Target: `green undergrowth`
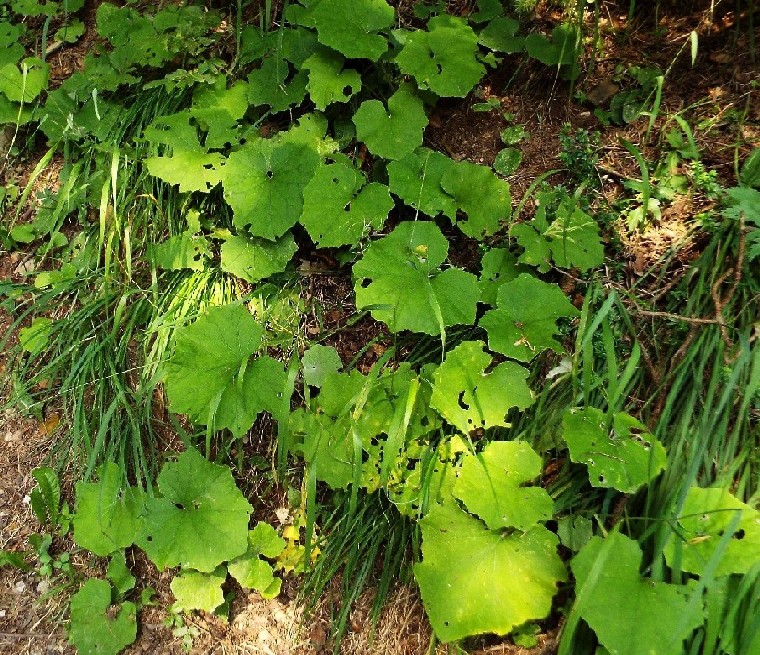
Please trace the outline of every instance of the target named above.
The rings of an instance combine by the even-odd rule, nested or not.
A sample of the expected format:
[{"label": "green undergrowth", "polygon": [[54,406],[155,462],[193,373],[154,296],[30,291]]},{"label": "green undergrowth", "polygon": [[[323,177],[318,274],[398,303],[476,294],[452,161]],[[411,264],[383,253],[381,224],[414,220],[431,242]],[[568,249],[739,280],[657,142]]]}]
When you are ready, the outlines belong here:
[{"label": "green undergrowth", "polygon": [[[277,596],[285,575],[303,575],[303,597],[316,600],[339,574],[341,603],[332,609],[336,652],[353,603],[368,586],[376,586],[374,620],[396,579],[416,582],[436,640],[470,648],[480,635],[496,634],[526,645],[564,616],[560,653],[751,653],[759,644],[751,608],[758,591],[760,531],[757,478],[760,353],[758,342],[758,151],[743,164],[736,188],[722,189],[702,168],[700,182],[674,179],[674,169],[699,161],[690,128],[680,116],[665,137],[671,154],[652,170],[633,144],[624,144],[642,169],[619,211],[632,231],[656,221],[655,208],[681,193],[710,190],[714,207],[703,253],[667,291],[614,288],[602,272],[609,226],[592,207],[596,140],[588,134],[563,132],[563,161],[577,189],[535,182],[523,199],[512,198],[508,178],[521,161],[510,151],[492,167],[450,157],[429,147],[424,131],[438,102],[462,102],[495,71],[528,59],[568,81],[581,74],[582,20],[561,23],[544,36],[491,0],[479,0],[471,13],[451,16],[440,3],[421,3],[402,17],[383,0],[299,0],[275,17],[268,2],[257,21],[243,2],[224,13],[189,3],[157,9],[101,4],[95,14],[99,45],[61,86],[45,92],[47,64],[26,54],[43,48],[23,26],[29,3],[4,4],[0,110],[15,148],[26,139],[47,142],[46,153],[24,188],[4,185],[2,247],[29,254],[25,283],[1,283],[3,306],[15,319],[3,342],[18,336],[7,378],[10,402],[43,420],[60,410],[64,419],[53,460],[78,475],[74,512],[60,510],[52,468],[36,477],[52,511],[38,513],[65,534],[71,521],[76,546],[109,561],[107,578],[86,580],[72,598],[70,639],[81,653],[117,653],[136,638],[138,613],[152,598],[127,571],[124,549],[139,549],[159,570],[172,569],[172,626],[182,629],[182,612],[203,611],[227,617],[236,588]],[[321,315],[310,276],[324,274],[350,281],[349,327],[371,323],[381,335],[358,353],[335,349],[340,330],[322,332],[305,317]],[[244,490],[253,476],[268,476],[287,491],[291,507],[278,528],[260,520]],[[48,2],[39,9],[44,34],[81,7]],[[35,192],[35,182],[53,160],[61,163],[57,189]],[[249,457],[249,434],[267,425],[265,452]],[[512,150],[528,133],[513,124],[501,136]],[[380,346],[373,365],[361,360],[372,345]],[[320,271],[320,256],[337,263]]]}]

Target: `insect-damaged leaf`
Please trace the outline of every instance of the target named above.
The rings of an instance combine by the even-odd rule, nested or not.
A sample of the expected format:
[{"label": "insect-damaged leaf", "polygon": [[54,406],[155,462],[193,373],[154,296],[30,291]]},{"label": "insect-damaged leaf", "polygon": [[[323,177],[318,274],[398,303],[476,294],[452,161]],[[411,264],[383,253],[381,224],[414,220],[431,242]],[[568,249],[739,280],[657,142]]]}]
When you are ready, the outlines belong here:
[{"label": "insect-damaged leaf", "polygon": [[720,547],[725,549],[712,574],[717,577],[734,573],[745,574],[757,563],[760,550],[760,512],[739,500],[725,489],[715,487],[707,488],[691,487],[688,492],[678,520],[679,529],[673,531],[665,549],[666,560],[670,566],[679,566],[681,570],[702,575]]},{"label": "insect-damaged leaf", "polygon": [[272,240],[280,237],[298,221],[303,209],[303,189],[312,177],[321,159],[316,150],[306,144],[270,139],[257,139],[235,152],[231,153],[223,170],[224,197],[233,210],[235,226],[241,230],[248,230],[252,235]]},{"label": "insect-damaged leaf", "polygon": [[192,116],[189,110],[175,114],[157,118],[144,131],[144,138],[152,143],[163,145],[170,150],[170,155],[166,150],[160,155],[151,156],[146,159],[146,165],[150,173],[170,184],[178,185],[181,192],[201,191],[206,193],[219,183],[223,156],[219,153],[209,153],[205,147],[200,144],[197,127],[189,122]]},{"label": "insect-damaged leaf", "polygon": [[448,170],[457,165],[451,158],[422,146],[400,160],[390,162],[387,166],[390,190],[398,196],[408,205],[423,212],[429,216],[434,217],[441,213],[452,220],[456,219],[457,206],[453,198],[442,189],[441,180]]},{"label": "insect-damaged leaf", "polygon": [[374,318],[384,322],[393,333],[406,329],[438,336],[445,327],[460,324],[471,324],[474,320],[479,293],[476,276],[456,268],[439,270],[447,255],[448,243],[438,227],[429,221],[403,222],[387,236],[371,244],[360,261],[354,265],[356,301],[358,309],[369,309]]},{"label": "insect-damaged leaf", "polygon": [[278,594],[281,586],[281,579],[274,577],[272,565],[262,558],[275,558],[282,552],[286,545],[285,540],[280,537],[272,526],[264,522],[260,522],[249,532],[248,541],[248,548],[246,553],[232,561],[228,566],[229,572],[244,589],[254,589],[262,594],[263,598],[272,598]]},{"label": "insect-damaged leaf", "polygon": [[557,285],[545,283],[532,275],[523,272],[517,278],[502,284],[499,288],[497,298],[497,308],[489,311],[481,318],[480,325],[488,332],[488,344],[490,349],[518,360],[528,362],[545,349],[550,349],[562,354],[564,350],[554,337],[557,330],[557,319],[564,317],[573,317],[579,315],[578,311],[570,302],[562,291]]},{"label": "insect-damaged leaf", "polygon": [[454,502],[450,500],[441,504],[435,504],[426,517],[420,521],[422,532],[422,561],[415,565],[414,573],[419,585],[424,605],[436,635],[445,643],[471,635],[486,633],[506,634],[520,624],[547,616],[551,610],[552,599],[557,591],[557,583],[566,579],[566,568],[557,553],[558,538],[544,527],[537,525],[525,532],[516,531],[511,534],[487,529],[482,522],[458,508]]},{"label": "insect-damaged leaf", "polygon": [[444,97],[465,97],[474,86],[478,83],[485,72],[485,68],[478,59],[478,37],[464,19],[442,14],[431,19],[428,23],[428,31],[415,31],[406,36],[403,48],[395,60],[402,72],[413,77],[420,88]]},{"label": "insect-damaged leaf", "polygon": [[365,179],[361,172],[341,161],[319,167],[314,176],[304,190],[304,208],[300,221],[318,247],[334,247],[357,244],[369,229],[378,229],[382,227],[393,205],[388,188],[378,183],[365,184]]},{"label": "insect-damaged leaf", "polygon": [[626,413],[615,413],[610,422],[602,410],[590,407],[582,409],[569,409],[563,416],[563,437],[567,443],[572,461],[587,464],[591,486],[599,487],[611,487],[623,492],[632,493],[655,477],[666,468],[667,460],[665,448],[641,423]]},{"label": "insect-damaged leaf", "polygon": [[159,569],[176,566],[194,569],[201,572],[210,573],[222,562],[232,560],[247,550],[248,522],[252,509],[236,485],[229,468],[209,462],[193,449],[181,453],[176,463],[166,464],[158,477],[158,495],[146,501],[144,519],[137,542]]},{"label": "insect-damaged leaf", "polygon": [[508,442],[491,442],[481,453],[464,455],[460,474],[454,486],[453,495],[464,503],[468,511],[482,519],[491,530],[512,527],[525,531],[540,522],[550,519],[552,515],[553,503],[547,492],[540,487],[523,486],[541,474],[542,460],[526,442],[512,441]]},{"label": "insect-damaged leaf", "polygon": [[341,55],[326,48],[321,48],[303,63],[303,68],[309,71],[309,81],[307,85],[307,90],[317,109],[324,111],[327,106],[335,102],[346,103],[353,96],[360,91],[362,86],[361,77],[358,72],[352,69],[344,69],[345,60]]},{"label": "insect-damaged leaf", "polygon": [[319,42],[336,50],[348,58],[365,58],[375,61],[387,51],[387,39],[377,33],[392,26],[395,18],[394,9],[383,0],[352,0],[348,3],[344,0],[318,0],[308,3],[306,24],[316,27]]},{"label": "insect-damaged leaf", "polygon": [[434,373],[434,383],[431,404],[447,421],[465,433],[477,429],[486,429],[496,426],[507,426],[506,415],[510,408],[526,409],[534,400],[526,381],[528,370],[514,362],[503,362],[486,374],[486,369],[492,364],[492,358],[484,350],[484,344],[480,341],[465,341],[448,353],[444,362]]}]

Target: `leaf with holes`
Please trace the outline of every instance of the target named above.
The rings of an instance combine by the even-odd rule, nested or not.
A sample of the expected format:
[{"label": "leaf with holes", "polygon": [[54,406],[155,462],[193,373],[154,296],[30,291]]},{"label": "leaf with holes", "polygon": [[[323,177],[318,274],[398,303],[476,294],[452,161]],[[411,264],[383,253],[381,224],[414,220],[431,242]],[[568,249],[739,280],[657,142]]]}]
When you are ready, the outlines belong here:
[{"label": "leaf with holes", "polygon": [[490,349],[520,361],[528,362],[545,349],[551,349],[558,353],[564,353],[564,348],[554,337],[557,331],[557,319],[579,316],[579,312],[571,303],[559,287],[554,284],[548,284],[528,273],[522,273],[516,279],[506,282],[499,287],[497,299],[497,308],[489,311],[481,318],[480,325],[488,332],[488,344]]},{"label": "leaf with holes", "polygon": [[287,233],[275,241],[270,241],[258,238],[248,238],[240,235],[228,237],[221,246],[221,269],[242,279],[253,283],[285,270],[286,266],[291,260],[297,249],[292,234]]},{"label": "leaf with holes", "polygon": [[144,517],[137,543],[159,569],[180,566],[206,573],[212,572],[223,562],[231,560],[243,554],[247,549],[248,522],[252,509],[237,487],[228,467],[211,463],[194,450],[190,449],[182,453],[175,463],[166,464],[158,477],[158,495],[146,501]]},{"label": "leaf with holes", "polygon": [[665,448],[641,423],[626,413],[614,413],[611,422],[602,410],[590,407],[582,409],[575,408],[566,411],[563,416],[563,437],[568,445],[571,461],[587,465],[591,485],[595,487],[609,487],[631,494],[650,481],[666,468],[667,460]]},{"label": "leaf with holes", "polygon": [[413,77],[421,89],[429,90],[441,97],[465,97],[480,80],[485,72],[485,68],[478,58],[478,37],[464,19],[443,14],[430,19],[428,23],[428,31],[415,31],[407,35],[402,49],[395,59],[402,72]]},{"label": "leaf with holes", "polygon": [[389,159],[400,159],[409,154],[422,143],[423,133],[428,121],[422,102],[415,94],[410,85],[402,85],[387,101],[387,110],[379,100],[370,100],[363,102],[353,117],[353,121],[356,127],[357,139],[364,142],[372,154]]},{"label": "leaf with holes", "polygon": [[164,153],[146,158],[145,162],[149,172],[169,184],[178,185],[181,192],[203,191],[208,192],[219,183],[223,156],[219,153],[209,153],[206,148],[200,145],[197,127],[190,122],[192,117],[189,110],[175,114],[157,118],[144,130],[144,138],[151,143],[164,146]]},{"label": "leaf with holes", "polygon": [[304,189],[304,209],[300,221],[318,247],[338,247],[344,245],[355,245],[371,229],[381,229],[393,205],[388,188],[378,183],[365,184],[365,177],[351,165],[341,162],[336,162],[319,167],[314,176]]},{"label": "leaf with holes", "polygon": [[473,323],[479,294],[476,276],[456,268],[440,269],[448,254],[448,243],[438,227],[429,221],[403,222],[387,236],[372,243],[353,268],[357,308],[370,311],[374,318],[385,323],[392,332],[408,330],[439,336],[447,326]]},{"label": "leaf with holes", "polygon": [[352,481],[354,476],[354,451],[350,421],[347,415],[338,420],[324,413],[316,414],[300,409],[291,414],[289,422],[290,433],[302,443],[294,447],[294,452],[300,453],[311,468],[318,480],[325,482],[332,489],[346,488]]},{"label": "leaf with holes", "polygon": [[[611,653],[618,655],[639,655],[643,653],[656,653],[660,655],[682,655],[684,646],[683,642],[703,621],[702,604],[690,602],[693,591],[693,585],[683,586],[645,579],[639,574],[643,552],[637,543],[616,531],[604,538],[594,536],[574,558],[571,565],[576,581],[576,600],[571,612],[580,616],[595,631],[600,643]],[[615,620],[610,620],[610,608],[615,608]]]},{"label": "leaf with holes", "polygon": [[450,423],[465,433],[478,429],[486,429],[496,426],[508,426],[505,415],[513,407],[523,410],[532,404],[533,396],[526,382],[528,370],[513,362],[503,362],[486,374],[486,369],[492,365],[492,358],[484,350],[484,344],[480,341],[465,341],[447,354],[445,360],[435,372],[431,405]]},{"label": "leaf with holes", "polygon": [[172,610],[188,612],[194,610],[201,610],[211,613],[225,601],[222,586],[227,576],[227,569],[223,566],[219,566],[210,573],[204,573],[190,569],[184,569],[171,580],[170,587],[176,601]]},{"label": "leaf with holes", "polygon": [[346,103],[349,99],[360,91],[362,86],[361,77],[358,72],[352,69],[344,69],[345,61],[341,55],[326,48],[321,48],[303,63],[303,69],[309,70],[309,81],[307,87],[309,94],[317,109],[324,111],[327,106],[335,102]]},{"label": "leaf with holes", "polygon": [[134,542],[138,526],[138,518],[145,501],[145,494],[138,487],[128,487],[122,491],[123,474],[119,466],[113,463],[106,463],[99,470],[99,482],[93,483],[79,482],[76,486],[76,509],[73,520],[74,540],[77,545],[99,556],[106,556],[118,550],[131,546]]},{"label": "leaf with holes", "polygon": [[387,166],[390,190],[398,196],[408,205],[432,217],[442,213],[453,221],[456,217],[457,205],[452,197],[442,189],[441,182],[443,176],[457,164],[451,158],[422,146],[400,160],[390,162]]},{"label": "leaf with holes", "polygon": [[539,522],[548,520],[552,517],[553,503],[547,492],[540,487],[529,487],[524,485],[539,476],[542,469],[542,460],[527,443],[518,441],[504,442],[491,442],[481,453],[465,455],[462,461],[462,468],[453,489],[453,495],[463,502],[469,512],[478,516],[492,530],[511,527],[525,532]]},{"label": "leaf with holes", "polygon": [[517,224],[511,228],[510,233],[525,250],[518,261],[537,267],[540,272],[547,272],[550,267],[550,259],[557,266],[563,268],[577,268],[582,271],[599,266],[604,260],[604,249],[599,236],[598,226],[592,217],[579,207],[577,199],[570,197],[565,197],[556,208],[553,221],[549,222],[546,204],[540,204],[534,217],[530,222]]},{"label": "leaf with holes", "polygon": [[116,606],[116,613],[111,610],[112,587],[107,581],[92,578],[87,580],[80,590],[72,597],[70,606],[71,622],[69,633],[70,641],[81,655],[116,655],[135,640],[137,634],[136,607],[134,603],[126,602]]},{"label": "leaf with holes", "polygon": [[282,236],[298,221],[303,209],[303,190],[314,174],[321,158],[316,151],[305,144],[293,143],[279,143],[264,139],[247,144],[241,149],[230,154],[223,171],[224,197],[233,210],[235,226],[241,230],[249,230],[253,236],[274,240]]},{"label": "leaf with holes", "polygon": [[207,262],[212,256],[208,240],[203,236],[189,230],[173,236],[161,243],[154,245],[151,250],[153,260],[157,266],[166,270],[175,270],[188,269],[198,271],[204,270]]},{"label": "leaf with holes", "polygon": [[260,67],[251,72],[248,76],[248,101],[256,107],[268,106],[273,113],[284,111],[291,107],[298,105],[304,100],[306,94],[307,74],[305,70],[300,71],[291,77],[291,70],[288,61],[282,57],[280,53],[276,52],[270,56],[264,58]]},{"label": "leaf with holes", "polygon": [[272,565],[263,558],[272,559],[278,557],[286,546],[285,540],[280,537],[272,526],[264,522],[258,522],[254,529],[249,532],[248,539],[248,551],[228,564],[229,572],[244,589],[253,589],[261,593],[264,598],[272,598],[279,594],[282,579],[275,577]]},{"label": "leaf with holes", "polygon": [[468,236],[479,239],[492,235],[500,229],[503,222],[507,222],[511,215],[511,201],[509,184],[496,176],[491,168],[462,160],[445,172],[441,179],[441,185],[444,191],[453,197],[458,207],[467,214],[467,220],[456,223],[460,230]]},{"label": "leaf with holes", "polygon": [[422,533],[422,561],[414,565],[414,572],[430,622],[438,638],[445,642],[457,640],[467,636],[486,633],[505,634],[527,621],[545,618],[550,612],[557,584],[567,578],[565,566],[557,553],[558,538],[542,526],[537,525],[524,532],[507,533],[487,529],[480,520],[459,509],[452,500],[441,504],[435,504],[426,517],[420,521]]},{"label": "leaf with holes", "polygon": [[[677,521],[679,529],[673,531],[665,548],[665,557],[668,564],[701,576],[712,563],[714,556],[722,549],[722,554],[712,574],[717,577],[732,574],[745,574],[757,564],[760,551],[760,512],[736,498],[728,490],[714,487],[708,488],[691,487],[688,492]],[[730,529],[731,535],[725,535]]]},{"label": "leaf with holes", "polygon": [[319,42],[332,48],[348,58],[364,58],[376,61],[387,51],[387,40],[378,33],[389,28],[393,25],[395,17],[394,9],[384,0],[352,0],[348,3],[344,0],[319,0],[303,4],[309,4],[306,12],[309,24],[316,27]]}]

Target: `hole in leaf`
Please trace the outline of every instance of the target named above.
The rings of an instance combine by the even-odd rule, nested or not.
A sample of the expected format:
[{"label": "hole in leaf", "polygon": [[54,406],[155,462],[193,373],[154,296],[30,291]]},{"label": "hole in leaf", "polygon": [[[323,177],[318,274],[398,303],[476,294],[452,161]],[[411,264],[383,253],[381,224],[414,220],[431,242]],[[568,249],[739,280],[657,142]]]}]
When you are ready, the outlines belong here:
[{"label": "hole in leaf", "polygon": [[406,468],[409,472],[414,470],[416,465],[416,461],[414,460],[409,459],[406,463]]},{"label": "hole in leaf", "polygon": [[371,279],[367,278],[364,278],[361,283],[361,288],[366,289],[371,283]]},{"label": "hole in leaf", "polygon": [[184,510],[185,508],[185,506],[183,504],[179,503],[175,503],[175,507],[180,510]]},{"label": "hole in leaf", "polygon": [[333,177],[333,183],[338,184],[339,182],[339,178],[335,177],[334,179]]},{"label": "hole in leaf", "polygon": [[344,209],[344,212],[350,212],[351,210],[351,204],[349,203],[345,205],[343,209]]},{"label": "hole in leaf", "polygon": [[266,176],[269,178],[267,179],[272,179],[273,177],[273,171],[269,170],[268,170],[266,174]]},{"label": "hole in leaf", "polygon": [[146,541],[151,542],[153,541],[153,537],[150,535],[149,534],[146,538]]},{"label": "hole in leaf", "polygon": [[746,534],[744,529],[739,530],[733,534],[733,538],[738,539],[736,540],[741,540],[745,537],[745,533]]},{"label": "hole in leaf", "polygon": [[343,94],[345,97],[349,97],[352,95],[353,91],[352,87],[348,85],[346,86],[345,86],[343,90]]},{"label": "hole in leaf", "polygon": [[465,391],[460,391],[459,395],[457,400],[459,407],[465,410],[469,410],[469,405],[464,402]]},{"label": "hole in leaf", "polygon": [[204,164],[203,167],[204,169],[209,170],[213,169],[213,164],[207,163],[208,164]]},{"label": "hole in leaf", "polygon": [[438,65],[437,63],[436,68],[438,74],[442,74],[442,67],[439,63]]},{"label": "hole in leaf", "polygon": [[604,483],[605,481],[604,475],[599,474],[601,475],[598,476],[598,480],[600,483]]}]

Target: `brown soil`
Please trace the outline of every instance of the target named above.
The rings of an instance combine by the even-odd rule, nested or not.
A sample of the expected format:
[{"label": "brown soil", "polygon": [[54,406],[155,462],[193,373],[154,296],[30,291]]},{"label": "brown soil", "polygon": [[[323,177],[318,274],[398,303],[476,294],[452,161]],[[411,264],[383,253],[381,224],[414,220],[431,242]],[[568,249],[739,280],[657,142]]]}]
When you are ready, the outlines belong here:
[{"label": "brown soil", "polygon": [[[587,71],[576,87],[588,97],[609,103],[608,91],[631,83],[618,70],[635,63],[670,68],[658,117],[648,133],[646,119],[627,126],[602,128],[592,114],[594,104],[575,101],[571,87],[545,68],[508,57],[478,93],[483,98],[498,97],[501,110],[484,113],[471,110],[472,98],[460,103],[443,103],[432,117],[426,134],[427,144],[456,158],[490,165],[502,146],[500,134],[507,125],[502,113],[509,111],[530,136],[519,144],[524,163],[509,180],[515,205],[538,175],[561,166],[559,132],[563,124],[601,132],[601,147],[599,201],[621,197],[624,180],[640,177],[636,161],[621,144],[622,138],[636,145],[650,162],[658,157],[671,116],[678,112],[691,124],[706,167],[718,171],[722,184],[735,184],[734,163],[760,144],[759,66],[751,61],[747,32],[732,29],[738,18],[730,10],[711,17],[708,1],[683,12],[664,10],[656,26],[650,16],[632,26],[625,41],[620,39],[628,3],[602,3],[601,48],[592,71]],[[330,599],[324,599],[316,615],[305,622],[294,598],[295,583],[286,581],[282,595],[271,602],[237,589],[229,624],[216,617],[193,614],[186,621],[197,632],[190,653],[290,655],[329,653]],[[73,653],[65,634],[66,607],[72,588],[63,577],[51,579],[5,566],[0,569],[0,653],[10,655]],[[28,503],[34,483],[31,470],[43,463],[57,432],[52,420],[40,421],[6,409],[0,421],[0,549],[28,553],[28,536],[40,529]],[[309,311],[302,321],[304,335],[336,347],[347,364],[371,341],[356,365],[366,373],[391,343],[383,326],[367,318],[346,327],[353,313],[351,282],[332,260],[319,260],[302,269],[303,298]],[[431,631],[416,591],[406,585],[397,587],[386,606],[375,631],[368,620],[372,592],[365,593],[356,604],[341,651],[347,655],[420,655],[429,652]],[[628,260],[632,280],[638,280],[665,251],[689,239],[693,215],[709,206],[708,200],[694,195],[667,206],[660,221],[637,233],[620,230],[622,257]],[[142,610],[138,640],[126,653],[183,654],[182,642],[164,623],[172,600],[168,572],[160,573],[148,562],[131,552],[141,586],[155,588],[159,605]],[[96,1],[85,9],[86,35],[75,46],[65,45],[50,54],[53,87],[79,66],[96,41],[93,28]],[[481,641],[475,652],[517,655],[555,652],[556,628],[541,636],[537,649],[523,649],[499,640]],[[23,189],[37,160],[0,162],[0,184],[15,180]],[[76,549],[70,540],[56,539],[51,553],[71,552],[78,574],[97,573],[102,566]],[[21,279],[28,257],[21,253],[0,253],[0,281]],[[282,501],[281,492],[272,486],[260,509],[271,518]],[[51,165],[35,183],[35,188],[55,188],[58,167]],[[693,29],[700,35],[697,65],[691,66],[689,47],[682,49]],[[536,14],[539,22],[557,18],[552,7],[540,2]],[[0,372],[9,379],[7,355],[0,353]],[[11,317],[0,312],[0,333],[6,333]],[[261,443],[249,446],[266,455],[268,449]],[[568,178],[559,173],[550,182],[559,183]],[[70,503],[72,481],[64,480]],[[474,3],[457,2],[461,11]],[[406,8],[412,3],[402,0],[395,4]],[[258,497],[259,488],[246,491]],[[34,213],[32,206],[22,219]]]}]

